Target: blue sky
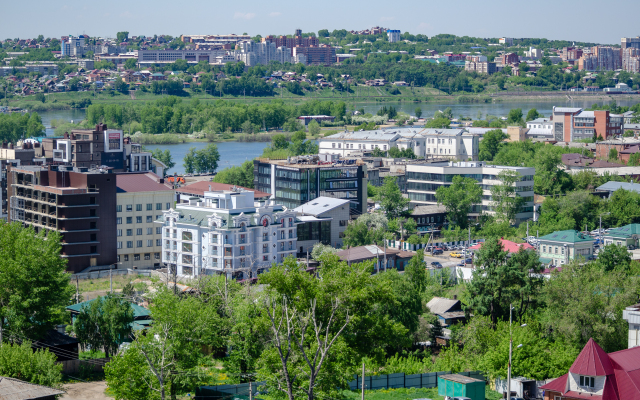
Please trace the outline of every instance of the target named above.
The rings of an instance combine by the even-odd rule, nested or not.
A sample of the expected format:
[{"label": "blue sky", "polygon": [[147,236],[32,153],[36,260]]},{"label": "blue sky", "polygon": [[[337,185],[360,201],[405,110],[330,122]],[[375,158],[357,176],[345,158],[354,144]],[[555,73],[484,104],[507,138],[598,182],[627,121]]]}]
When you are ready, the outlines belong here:
[{"label": "blue sky", "polygon": [[640,35],[640,27],[636,19],[640,12],[640,0],[583,1],[541,0],[532,2],[499,0],[495,1],[460,0],[454,1],[427,1],[409,0],[393,2],[380,0],[356,1],[327,0],[314,2],[303,0],[258,1],[254,0],[234,1],[116,0],[91,2],[84,0],[30,0],[6,2],[0,6],[0,38],[34,37],[40,34],[52,37],[84,33],[94,36],[114,36],[117,31],[129,31],[131,35],[178,34],[207,34],[248,33],[252,35],[289,34],[299,27],[305,32],[317,32],[320,28],[356,30],[379,26],[432,36],[441,33],[486,37],[540,37],[602,43],[620,43],[620,37],[634,37]]}]

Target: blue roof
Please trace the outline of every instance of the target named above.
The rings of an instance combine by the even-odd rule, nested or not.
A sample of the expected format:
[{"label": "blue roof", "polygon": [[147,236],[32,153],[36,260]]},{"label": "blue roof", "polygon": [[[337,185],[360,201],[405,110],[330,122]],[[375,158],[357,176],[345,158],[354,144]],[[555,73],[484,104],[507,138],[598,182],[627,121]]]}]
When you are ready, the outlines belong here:
[{"label": "blue roof", "polygon": [[598,187],[597,190],[606,191],[611,191],[609,192],[615,191],[619,189],[622,189],[630,191],[634,191],[640,194],[640,184],[623,182],[618,182],[610,181]]}]

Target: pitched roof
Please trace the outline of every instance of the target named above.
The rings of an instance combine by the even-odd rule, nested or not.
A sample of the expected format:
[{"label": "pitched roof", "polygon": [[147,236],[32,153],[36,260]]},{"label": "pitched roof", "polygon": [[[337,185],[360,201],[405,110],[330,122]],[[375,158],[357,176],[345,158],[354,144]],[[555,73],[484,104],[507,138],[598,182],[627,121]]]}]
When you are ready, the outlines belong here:
[{"label": "pitched roof", "polygon": [[[367,260],[375,258],[383,258],[385,254],[385,250],[383,248],[376,245],[367,245],[363,246],[359,246],[344,250],[341,250],[336,253],[341,259],[343,261],[359,262],[360,261]],[[387,257],[396,255],[401,252],[396,249],[386,248],[386,253]]]},{"label": "pitched roof", "polygon": [[610,181],[598,187],[597,190],[604,191],[615,191],[619,189],[622,189],[630,191],[634,191],[640,193],[640,184],[634,183]]},{"label": "pitched roof", "polygon": [[607,233],[603,236],[608,237],[625,238],[640,234],[640,224],[629,224],[619,228],[612,229]]},{"label": "pitched roof", "polygon": [[65,392],[60,390],[27,382],[12,378],[0,376],[0,399],[7,400],[12,400],[35,399],[64,394]]},{"label": "pitched roof", "polygon": [[543,389],[546,391],[553,391],[561,393],[565,393],[567,386],[568,373],[563,375],[540,387],[539,389]]},{"label": "pitched roof", "polygon": [[163,179],[152,173],[127,173],[123,174],[117,174],[116,179],[117,193],[144,192],[167,191],[172,191],[173,189],[169,186],[165,184]]},{"label": "pitched roof", "polygon": [[557,231],[539,238],[541,240],[556,242],[572,243],[591,242],[595,241],[590,237],[585,236],[583,233],[573,230],[566,230],[562,231]]},{"label": "pitched roof", "polygon": [[193,194],[194,195],[204,196],[204,193],[208,191],[212,191],[231,190],[234,186],[237,187],[254,192],[254,199],[262,199],[269,198],[271,194],[249,188],[245,188],[229,184],[219,183],[207,181],[199,181],[176,189],[177,193]]},{"label": "pitched roof", "polygon": [[[130,303],[133,309],[134,313],[134,319],[141,317],[146,317],[150,315],[150,311],[149,310],[134,303]],[[80,312],[84,306],[88,306],[97,299],[93,299],[87,301],[72,305],[66,307],[67,310],[74,312]]]},{"label": "pitched roof", "polygon": [[458,305],[461,301],[440,297],[433,297],[427,304],[427,306],[433,314],[443,314],[447,312]]},{"label": "pitched roof", "polygon": [[608,355],[591,337],[568,371],[570,372],[582,375],[601,376],[610,375],[614,373],[614,370]]},{"label": "pitched roof", "polygon": [[[499,243],[500,242],[504,251],[508,251],[510,253],[517,253],[521,247],[526,250],[531,250],[535,248],[527,243],[517,243],[507,240],[503,239],[499,239]],[[480,242],[475,245],[468,248],[472,250],[480,249],[484,242]]]}]

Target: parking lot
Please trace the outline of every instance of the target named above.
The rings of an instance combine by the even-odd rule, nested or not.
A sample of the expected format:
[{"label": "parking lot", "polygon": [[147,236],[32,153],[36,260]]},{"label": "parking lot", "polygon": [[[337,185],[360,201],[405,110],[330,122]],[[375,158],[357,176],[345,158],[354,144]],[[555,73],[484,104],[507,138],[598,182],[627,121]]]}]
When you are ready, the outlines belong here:
[{"label": "parking lot", "polygon": [[[452,257],[450,253],[456,253],[463,254],[463,250],[446,250],[442,254],[434,255],[426,251],[424,259],[427,266],[430,266],[432,262],[439,262],[443,267],[460,264],[465,259],[461,257]],[[472,257],[472,252],[467,250],[466,255],[467,259]]]}]

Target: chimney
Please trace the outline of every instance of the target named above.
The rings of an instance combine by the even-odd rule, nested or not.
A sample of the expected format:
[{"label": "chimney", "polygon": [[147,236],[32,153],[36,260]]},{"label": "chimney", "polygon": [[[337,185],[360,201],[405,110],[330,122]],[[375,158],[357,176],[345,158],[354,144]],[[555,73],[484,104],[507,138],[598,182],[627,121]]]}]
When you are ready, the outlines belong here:
[{"label": "chimney", "polygon": [[457,295],[453,295],[453,299],[456,300],[457,300]]},{"label": "chimney", "polygon": [[211,185],[208,185],[208,191],[211,191]]}]

